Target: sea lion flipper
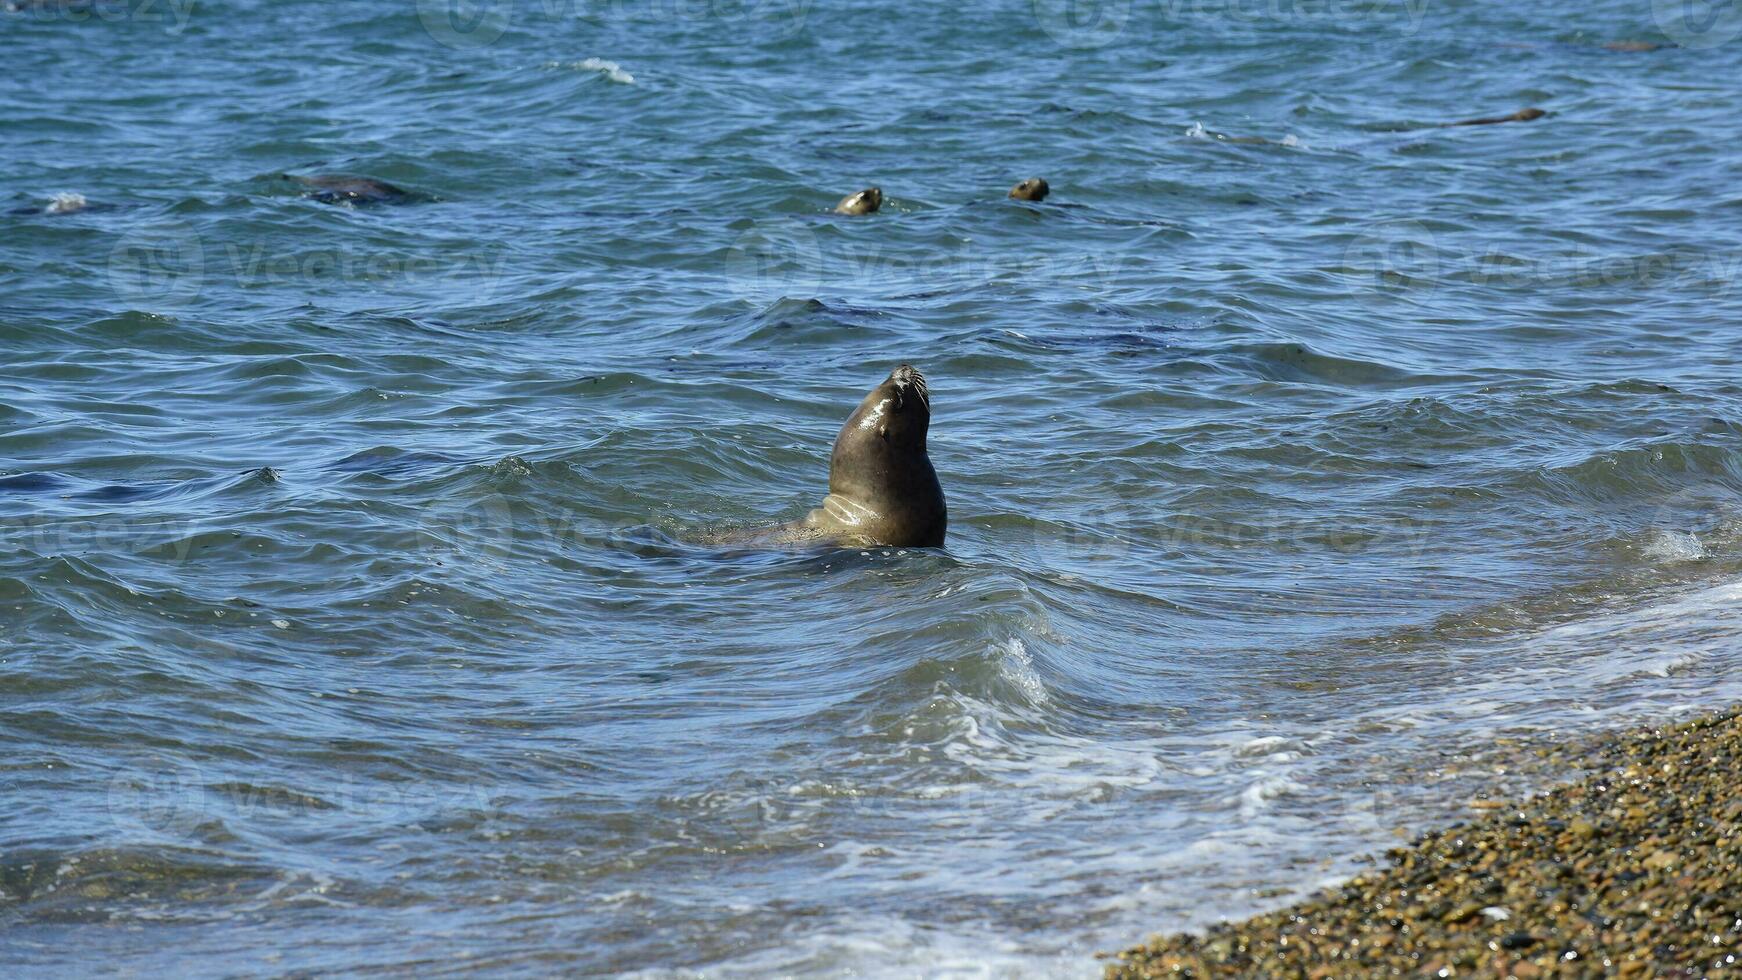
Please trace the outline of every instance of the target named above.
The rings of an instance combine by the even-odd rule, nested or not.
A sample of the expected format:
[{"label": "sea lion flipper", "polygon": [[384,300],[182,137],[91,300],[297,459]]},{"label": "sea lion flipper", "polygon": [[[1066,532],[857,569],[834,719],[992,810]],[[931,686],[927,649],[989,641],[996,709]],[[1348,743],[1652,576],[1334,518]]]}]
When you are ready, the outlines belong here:
[{"label": "sea lion flipper", "polygon": [[815,510],[807,517],[814,525],[838,528],[856,528],[864,525],[875,516],[871,510],[837,494],[832,493],[824,497],[822,506]]}]

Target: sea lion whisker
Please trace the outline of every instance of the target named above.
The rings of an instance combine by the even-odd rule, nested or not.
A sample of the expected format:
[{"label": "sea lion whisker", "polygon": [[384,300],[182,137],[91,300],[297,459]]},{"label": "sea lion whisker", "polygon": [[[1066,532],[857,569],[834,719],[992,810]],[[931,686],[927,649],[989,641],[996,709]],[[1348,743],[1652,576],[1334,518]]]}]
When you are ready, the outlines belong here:
[{"label": "sea lion whisker", "polygon": [[916,391],[919,397],[929,410],[929,388],[927,380],[917,369],[912,369],[909,382]]}]

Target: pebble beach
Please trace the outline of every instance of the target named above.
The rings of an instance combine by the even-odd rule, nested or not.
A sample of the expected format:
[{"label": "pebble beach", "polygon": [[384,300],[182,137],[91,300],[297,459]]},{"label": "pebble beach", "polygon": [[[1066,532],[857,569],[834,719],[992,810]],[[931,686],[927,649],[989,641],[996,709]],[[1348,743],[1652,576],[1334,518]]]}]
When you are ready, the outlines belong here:
[{"label": "pebble beach", "polygon": [[1734,791],[1742,755],[1742,707],[1670,727],[1648,727],[1546,751],[1547,761],[1586,771],[1587,776],[1519,802],[1471,801],[1483,817],[1429,833],[1384,855],[1386,866],[1290,908],[1211,928],[1203,935],[1174,934],[1122,953],[1107,971],[1108,980],[1186,976],[1489,976],[1527,978],[1552,976],[1693,977],[1726,975],[1742,964],[1742,796]]}]

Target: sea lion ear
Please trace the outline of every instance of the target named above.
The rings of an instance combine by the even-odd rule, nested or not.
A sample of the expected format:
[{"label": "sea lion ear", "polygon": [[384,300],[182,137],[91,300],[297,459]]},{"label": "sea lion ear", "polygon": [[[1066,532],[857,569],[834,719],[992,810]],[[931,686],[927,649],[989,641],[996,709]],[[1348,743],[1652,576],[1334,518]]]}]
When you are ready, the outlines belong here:
[{"label": "sea lion ear", "polygon": [[878,433],[881,438],[888,439],[888,429],[886,424],[884,424],[879,426]]}]

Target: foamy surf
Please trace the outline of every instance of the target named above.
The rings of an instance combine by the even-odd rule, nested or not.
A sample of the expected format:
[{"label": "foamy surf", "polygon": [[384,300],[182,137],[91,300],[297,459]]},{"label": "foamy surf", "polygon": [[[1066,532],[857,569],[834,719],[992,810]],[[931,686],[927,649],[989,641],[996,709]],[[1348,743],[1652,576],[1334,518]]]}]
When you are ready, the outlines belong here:
[{"label": "foamy surf", "polygon": [[546,63],[545,67],[598,72],[610,81],[621,84],[630,85],[635,84],[635,77],[630,73],[622,69],[617,62],[590,57],[581,61],[567,62],[554,61]]},{"label": "foamy surf", "polygon": [[61,192],[53,195],[43,210],[48,214],[65,214],[84,210],[88,205],[87,199],[81,194],[73,192]]},{"label": "foamy surf", "polygon": [[[1000,877],[1019,865],[1035,876],[1124,882],[1117,896],[1078,895],[1069,906],[1079,919],[1057,949],[983,960],[977,974],[969,964],[938,964],[939,973],[914,972],[913,960],[864,960],[846,951],[890,942],[847,927],[830,935],[855,974],[870,976],[1092,976],[1097,968],[1090,956],[1165,925],[1189,928],[1282,902],[1341,880],[1359,868],[1359,857],[1395,843],[1395,830],[1461,814],[1471,774],[1455,762],[1462,754],[1488,751],[1501,734],[1578,732],[1742,698],[1736,638],[1742,634],[1742,582],[1731,582],[1592,614],[1580,620],[1483,640],[1479,648],[1451,644],[1413,654],[1448,674],[1448,685],[1377,697],[1368,708],[1293,721],[1273,718],[1239,724],[1223,732],[1124,740],[1084,739],[1049,731],[1024,697],[1002,704],[956,694],[948,699],[955,734],[943,742],[943,755],[958,767],[954,778],[904,817],[934,827],[930,838],[902,853],[916,867],[970,845],[997,874],[939,877],[937,886],[988,897],[1009,884]],[[1119,835],[1116,847],[1080,847],[1055,866],[1049,842],[1063,827],[1109,824],[1149,825],[1153,835]],[[973,948],[979,936],[1000,934],[996,918],[925,929],[927,951]],[[1033,653],[1009,640],[991,655],[999,671],[1032,667]],[[769,952],[732,964],[728,972],[778,963],[801,971],[815,962]],[[1482,675],[1459,676],[1456,665],[1498,657],[1514,666]],[[874,872],[874,860],[854,860],[855,876]],[[1168,802],[1195,800],[1183,813]],[[1065,906],[1040,902],[1053,915]]]}]

